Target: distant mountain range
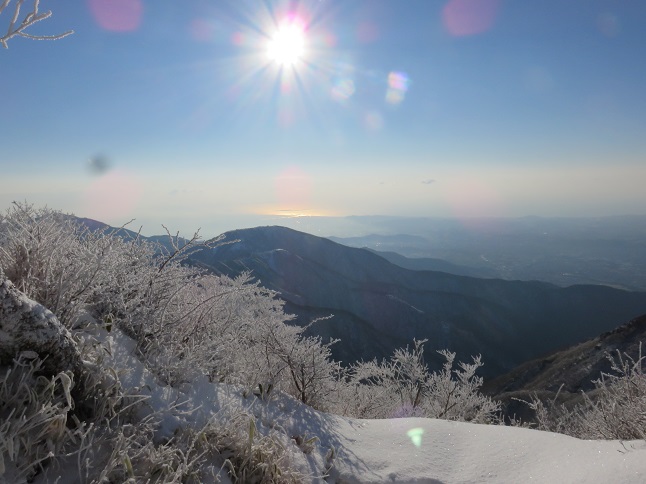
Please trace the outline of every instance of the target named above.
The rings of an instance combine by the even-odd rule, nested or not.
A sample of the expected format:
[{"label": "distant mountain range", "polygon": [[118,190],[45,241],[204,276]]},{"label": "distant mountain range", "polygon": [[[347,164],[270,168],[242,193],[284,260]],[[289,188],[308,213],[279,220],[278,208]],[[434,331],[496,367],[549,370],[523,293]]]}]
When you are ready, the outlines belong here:
[{"label": "distant mountain range", "polygon": [[381,252],[393,252],[410,258],[407,268],[422,269],[424,257],[449,262],[477,277],[495,277],[511,280],[538,280],[565,286],[576,284],[601,284],[631,290],[646,291],[646,216],[616,216],[591,218],[544,218],[538,217],[463,219],[442,219],[390,217],[354,217],[368,235],[341,238],[331,237],[335,241],[352,247],[367,248]]},{"label": "distant mountain range", "polygon": [[405,269],[446,272],[452,274],[472,277],[489,278],[496,278],[497,274],[494,269],[483,267],[468,267],[452,263],[442,259],[422,257],[418,258],[410,258],[391,251],[379,251],[368,248],[366,249],[396,265]]},{"label": "distant mountain range", "polygon": [[483,373],[487,376],[499,375],[530,359],[612,329],[621,321],[646,313],[646,293],[625,291],[603,286],[581,285],[562,288],[548,283],[481,279],[434,271],[410,270],[398,266],[370,251],[341,245],[329,240],[282,227],[272,226],[226,232],[226,238],[237,243],[199,251],[191,256],[191,261],[215,273],[235,276],[247,270],[266,287],[278,291],[286,303],[286,310],[297,315],[301,325],[316,317],[332,314],[334,318],[316,323],[310,330],[326,338],[340,338],[341,342],[333,346],[335,357],[345,362],[386,357],[396,348],[410,344],[413,338],[428,338],[426,354],[432,367],[440,364],[434,349],[450,348],[464,360],[475,354],[482,354],[485,365]]}]

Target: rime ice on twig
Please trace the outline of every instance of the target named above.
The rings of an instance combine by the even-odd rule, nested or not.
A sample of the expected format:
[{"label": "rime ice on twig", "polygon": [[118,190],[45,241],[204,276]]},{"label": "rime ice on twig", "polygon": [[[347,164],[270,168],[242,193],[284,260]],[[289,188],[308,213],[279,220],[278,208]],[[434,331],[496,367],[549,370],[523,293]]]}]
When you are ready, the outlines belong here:
[{"label": "rime ice on twig", "polygon": [[[24,31],[39,21],[49,18],[53,13],[50,11],[39,13],[39,6],[40,0],[35,0],[32,9],[24,18],[20,23],[18,23],[21,7],[25,0],[17,0],[12,18],[6,33],[4,36],[0,37],[0,43],[6,48],[8,48],[8,40],[16,36],[20,36],[34,40],[57,40],[72,34],[72,30],[57,35],[45,36],[39,36],[28,34]],[[12,0],[4,0],[0,5],[0,16],[9,5]]]}]

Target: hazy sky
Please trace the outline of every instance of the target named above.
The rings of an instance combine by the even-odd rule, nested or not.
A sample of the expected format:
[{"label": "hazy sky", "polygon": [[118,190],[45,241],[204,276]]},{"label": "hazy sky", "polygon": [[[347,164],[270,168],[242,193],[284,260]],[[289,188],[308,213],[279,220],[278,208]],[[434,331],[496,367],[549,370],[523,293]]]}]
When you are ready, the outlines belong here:
[{"label": "hazy sky", "polygon": [[[13,37],[0,53],[0,208],[24,199],[117,225],[135,217],[146,233],[160,233],[160,222],[187,233],[200,226],[207,236],[238,227],[280,222],[281,217],[299,215],[517,216],[526,215],[597,215],[646,213],[646,2],[597,0],[328,0],[263,2],[256,0],[118,0],[42,1],[41,10],[53,10],[53,16],[35,26],[29,33],[47,35],[74,29],[74,35],[51,43]],[[278,39],[287,36],[287,56],[267,53],[279,31]],[[0,15],[0,32],[5,32],[14,3]]]}]

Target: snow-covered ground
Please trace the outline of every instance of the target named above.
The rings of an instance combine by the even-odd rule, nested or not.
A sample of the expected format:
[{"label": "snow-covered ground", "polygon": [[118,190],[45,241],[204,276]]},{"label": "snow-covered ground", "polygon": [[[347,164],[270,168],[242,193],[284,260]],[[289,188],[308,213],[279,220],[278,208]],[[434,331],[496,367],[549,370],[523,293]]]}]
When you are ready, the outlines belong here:
[{"label": "snow-covered ground", "polygon": [[[178,426],[202,425],[212,418],[224,418],[237,412],[246,412],[254,421],[259,433],[283,436],[283,444],[292,453],[291,462],[314,482],[359,483],[479,483],[483,482],[502,483],[646,483],[646,441],[585,441],[562,435],[521,428],[463,423],[421,418],[407,418],[384,420],[361,420],[318,412],[285,395],[277,395],[268,403],[252,395],[244,399],[241,388],[211,383],[199,378],[179,391],[157,383],[132,353],[132,342],[118,331],[103,336],[112,346],[112,364],[122,370],[122,385],[150,394],[150,406],[164,412],[162,431],[170,436]],[[308,440],[316,435],[313,447],[304,453],[295,442]],[[321,477],[331,460],[332,465],[326,480]],[[169,410],[165,410],[180,402],[186,402]]]}]

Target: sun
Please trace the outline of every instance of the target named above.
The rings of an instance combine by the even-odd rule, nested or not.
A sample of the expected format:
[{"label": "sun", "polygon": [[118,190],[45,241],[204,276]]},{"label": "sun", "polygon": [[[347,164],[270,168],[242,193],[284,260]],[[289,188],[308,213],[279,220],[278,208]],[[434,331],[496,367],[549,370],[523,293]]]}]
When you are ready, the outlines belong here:
[{"label": "sun", "polygon": [[269,60],[285,67],[292,66],[304,58],[306,51],[306,38],[304,26],[294,18],[281,24],[275,33],[268,42],[267,47],[267,56]]}]

